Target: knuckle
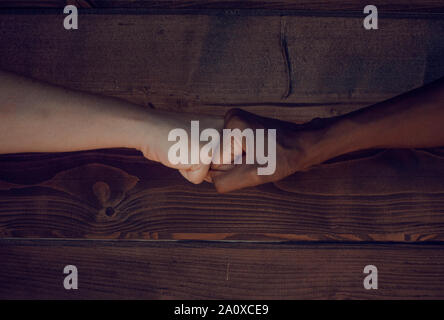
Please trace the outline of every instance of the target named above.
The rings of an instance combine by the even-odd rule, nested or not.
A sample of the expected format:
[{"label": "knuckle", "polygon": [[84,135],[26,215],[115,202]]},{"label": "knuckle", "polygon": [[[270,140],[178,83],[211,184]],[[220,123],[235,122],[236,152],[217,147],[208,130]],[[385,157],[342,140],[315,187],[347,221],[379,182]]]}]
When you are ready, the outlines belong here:
[{"label": "knuckle", "polygon": [[231,109],[226,113],[225,118],[225,123],[226,127],[229,127],[238,126],[238,125],[246,122],[244,111],[240,109],[236,108],[232,109]]}]

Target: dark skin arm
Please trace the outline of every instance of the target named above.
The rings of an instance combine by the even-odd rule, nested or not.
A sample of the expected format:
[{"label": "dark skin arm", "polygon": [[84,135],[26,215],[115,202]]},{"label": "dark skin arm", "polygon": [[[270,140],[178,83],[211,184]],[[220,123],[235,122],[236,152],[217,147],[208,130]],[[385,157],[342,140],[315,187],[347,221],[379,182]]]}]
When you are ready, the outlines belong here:
[{"label": "dark skin arm", "polygon": [[276,172],[272,175],[257,175],[257,165],[213,165],[211,175],[216,188],[220,192],[228,192],[242,188],[279,180],[298,171],[304,171],[327,160],[343,154],[365,149],[378,148],[423,148],[444,146],[444,77],[430,84],[377,104],[337,117],[322,119],[317,118],[307,123],[300,125],[288,122],[263,117],[238,109],[229,110],[225,118],[225,128],[277,129],[276,164]]}]

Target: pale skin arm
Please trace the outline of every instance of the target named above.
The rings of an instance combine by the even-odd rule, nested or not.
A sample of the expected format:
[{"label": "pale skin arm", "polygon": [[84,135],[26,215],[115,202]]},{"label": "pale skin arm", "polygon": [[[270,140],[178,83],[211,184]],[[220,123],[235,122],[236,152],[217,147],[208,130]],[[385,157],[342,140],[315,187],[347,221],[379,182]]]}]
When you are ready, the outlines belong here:
[{"label": "pale skin arm", "polygon": [[338,117],[322,119],[315,119],[305,124],[299,125],[274,119],[261,117],[238,109],[228,112],[225,118],[225,127],[233,129],[256,128],[277,129],[276,170],[273,175],[257,175],[257,165],[218,166],[213,164],[214,171],[210,171],[214,183],[219,192],[227,192],[242,188],[279,180],[297,171],[304,171],[313,166],[340,155],[364,149],[379,148],[424,148],[444,146],[444,77],[426,86],[411,91],[391,99]]},{"label": "pale skin arm", "polygon": [[134,148],[141,151],[149,159],[180,170],[185,177],[192,182],[197,183],[202,182],[208,171],[208,166],[202,165],[173,165],[167,160],[168,148],[174,143],[167,140],[169,131],[175,128],[182,128],[189,130],[191,120],[199,120],[201,128],[209,127],[219,129],[223,124],[223,119],[215,117],[167,112],[149,109],[121,100],[66,89],[25,78],[5,72],[0,71],[0,153],[43,152],[64,152],[105,148]]}]

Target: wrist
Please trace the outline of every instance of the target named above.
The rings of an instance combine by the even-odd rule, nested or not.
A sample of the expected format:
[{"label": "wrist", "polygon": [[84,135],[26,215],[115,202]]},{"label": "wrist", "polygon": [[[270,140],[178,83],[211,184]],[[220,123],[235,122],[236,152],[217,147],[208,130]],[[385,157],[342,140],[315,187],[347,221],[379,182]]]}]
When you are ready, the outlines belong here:
[{"label": "wrist", "polygon": [[132,106],[127,108],[127,112],[118,119],[119,123],[117,133],[120,137],[120,146],[128,148],[133,148],[143,152],[146,146],[154,143],[155,138],[158,134],[161,121],[156,112],[145,110],[136,106]]},{"label": "wrist", "polygon": [[363,143],[362,130],[357,130],[357,124],[343,118],[331,118],[321,119],[317,118],[303,125],[301,129],[296,130],[293,134],[296,145],[293,155],[295,159],[297,170],[306,170],[312,166],[320,164],[328,160],[343,154],[365,148]]}]

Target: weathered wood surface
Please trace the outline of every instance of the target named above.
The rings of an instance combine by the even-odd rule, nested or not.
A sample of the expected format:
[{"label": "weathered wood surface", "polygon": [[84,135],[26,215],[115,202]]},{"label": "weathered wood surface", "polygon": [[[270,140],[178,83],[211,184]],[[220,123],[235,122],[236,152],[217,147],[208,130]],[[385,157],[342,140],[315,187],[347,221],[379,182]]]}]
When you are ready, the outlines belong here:
[{"label": "weathered wood surface", "polygon": [[282,181],[225,195],[217,194],[212,185],[206,183],[196,186],[187,182],[175,171],[145,160],[139,153],[128,151],[106,150],[102,151],[52,155],[18,155],[2,156],[0,164],[0,236],[5,237],[49,238],[138,239],[281,240],[370,241],[444,241],[444,159],[442,150],[434,153],[419,151],[397,150],[383,151],[361,158],[344,160],[322,166],[303,173],[298,173]]},{"label": "weathered wood surface", "polygon": [[[67,4],[73,4],[81,8],[141,8],[164,9],[272,9],[331,11],[357,11],[362,12],[363,8],[370,3],[366,0],[335,0],[321,1],[299,0],[245,0],[241,1],[225,0],[201,0],[197,1],[183,0],[74,0],[2,0],[0,3],[0,8],[61,8]],[[444,2],[441,0],[375,0],[370,2],[375,5],[383,12],[391,11],[402,12],[444,12]]]},{"label": "weathered wood surface", "polygon": [[[68,32],[61,27],[61,16],[41,15],[0,16],[0,67],[72,88],[116,96],[157,108],[223,114],[230,106],[241,106],[265,115],[297,121],[305,121],[317,116],[328,116],[350,111],[363,105],[398,94],[444,74],[444,44],[441,40],[444,33],[444,20],[386,20],[383,28],[375,33],[363,30],[360,19],[291,17],[123,16],[87,15],[78,31]],[[55,155],[1,156],[0,172],[1,232],[4,237],[115,238],[150,239],[274,239],[327,240],[335,239],[417,241],[443,239],[443,156],[417,151],[391,151],[365,159],[345,162],[297,174],[281,182],[240,192],[234,195],[217,195],[210,184],[195,186],[186,183],[175,171],[147,162],[137,152],[108,151]],[[290,74],[282,52],[281,37],[285,37],[291,64]]]},{"label": "weathered wood surface", "polygon": [[[64,14],[55,15],[0,15],[0,68],[72,88],[119,97],[156,108],[217,114],[223,114],[229,107],[238,106],[267,115],[295,121],[307,120],[320,113],[326,116],[348,111],[401,93],[441,77],[444,73],[444,20],[408,19],[381,19],[379,31],[366,31],[360,18],[252,16],[114,15],[85,15],[80,22],[79,30],[67,31],[62,26]],[[315,107],[312,114],[298,107]]]},{"label": "weathered wood surface", "polygon": [[[148,299],[348,299],[388,299],[407,299],[444,298],[444,251],[441,246],[429,245],[352,245],[348,244],[316,245],[285,244],[183,243],[135,242],[121,241],[117,242],[57,241],[6,242],[2,240],[0,244],[2,258],[0,262],[0,298],[16,299],[23,298],[56,299],[103,298]],[[77,265],[79,276],[79,290],[65,290],[63,286],[63,267],[69,264]],[[369,264],[378,266],[379,290],[365,290],[363,286],[363,268]]]},{"label": "weathered wood surface", "polygon": [[[280,182],[243,190],[234,194],[218,195],[210,184],[191,185],[175,171],[145,160],[139,152],[121,149],[57,154],[0,155],[0,298],[257,298],[280,299],[305,298],[444,298],[443,246],[435,241],[444,241],[444,149],[431,150],[376,150],[343,157],[304,173],[298,173]],[[345,113],[414,88],[444,75],[444,21],[433,19],[381,19],[379,31],[364,31],[361,18],[274,16],[139,15],[95,14],[82,16],[79,30],[68,32],[62,28],[63,15],[0,14],[0,68],[71,88],[118,97],[153,108],[222,115],[230,107],[241,107],[260,114],[298,122]],[[80,291],[63,290],[63,266],[75,263],[80,271]],[[380,290],[368,291],[362,288],[363,266],[377,264],[380,274]],[[176,239],[227,240],[231,243],[159,241]],[[265,244],[248,241],[270,241],[295,240],[300,242]],[[427,9],[440,2],[422,2]]]}]

